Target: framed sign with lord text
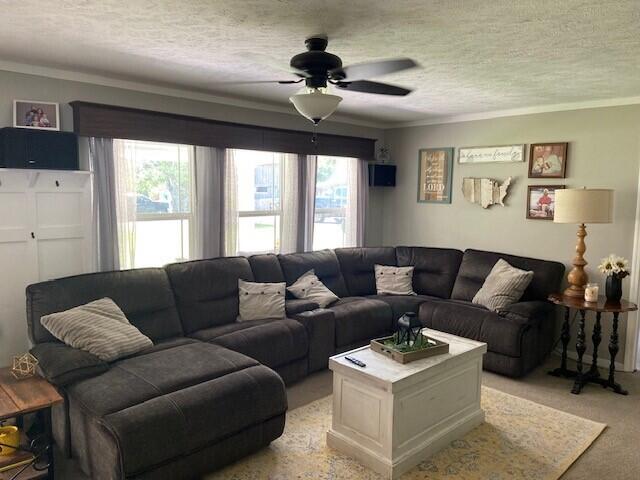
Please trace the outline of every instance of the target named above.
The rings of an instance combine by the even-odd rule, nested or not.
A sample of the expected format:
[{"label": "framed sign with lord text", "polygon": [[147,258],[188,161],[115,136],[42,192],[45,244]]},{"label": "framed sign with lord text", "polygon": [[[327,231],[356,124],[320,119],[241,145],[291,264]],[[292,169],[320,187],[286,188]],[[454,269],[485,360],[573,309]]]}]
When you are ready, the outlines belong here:
[{"label": "framed sign with lord text", "polygon": [[433,148],[429,149],[420,149],[419,154],[418,191],[418,202],[433,203],[442,203],[447,204],[451,203],[452,178],[453,168],[453,148]]}]

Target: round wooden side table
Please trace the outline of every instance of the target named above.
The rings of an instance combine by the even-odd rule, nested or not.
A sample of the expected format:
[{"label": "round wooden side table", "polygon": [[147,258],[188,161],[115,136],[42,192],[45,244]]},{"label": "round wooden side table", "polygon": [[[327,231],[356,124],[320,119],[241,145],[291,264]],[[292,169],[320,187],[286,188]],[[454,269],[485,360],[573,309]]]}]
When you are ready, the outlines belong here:
[{"label": "round wooden side table", "polygon": [[[615,359],[619,350],[618,325],[620,313],[636,311],[638,306],[625,300],[618,302],[607,302],[606,297],[600,296],[597,302],[587,302],[580,298],[571,297],[560,294],[550,294],[548,300],[565,308],[564,322],[562,328],[561,339],[563,347],[560,367],[553,370],[548,374],[569,378],[576,378],[571,392],[578,395],[587,383],[595,383],[601,385],[605,388],[611,388],[614,392],[624,395],[629,394],[615,380]],[[601,341],[601,319],[603,314],[611,313],[613,317],[611,334],[608,348],[610,355],[609,373],[607,378],[601,378],[597,364],[598,354],[598,347]],[[570,340],[570,309],[578,310],[580,314],[576,345],[576,351],[578,355],[576,371],[567,369],[567,347]],[[591,365],[588,371],[583,371],[583,356],[586,350],[585,337],[585,319],[587,310],[595,312],[596,318],[592,334],[593,352]]]}]

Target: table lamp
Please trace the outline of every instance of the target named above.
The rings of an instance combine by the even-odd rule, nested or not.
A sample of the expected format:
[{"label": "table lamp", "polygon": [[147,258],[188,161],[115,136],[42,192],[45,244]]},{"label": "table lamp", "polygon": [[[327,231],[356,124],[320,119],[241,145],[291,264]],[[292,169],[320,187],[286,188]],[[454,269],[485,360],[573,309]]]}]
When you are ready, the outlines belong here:
[{"label": "table lamp", "polygon": [[588,281],[588,276],[584,269],[588,262],[583,257],[586,249],[584,239],[587,235],[585,224],[592,223],[611,223],[613,215],[613,190],[609,189],[559,189],[555,190],[554,223],[571,223],[579,225],[577,235],[578,240],[575,248],[576,254],[572,262],[573,268],[568,275],[568,282],[570,286],[563,292],[565,296],[584,298],[584,287]]}]

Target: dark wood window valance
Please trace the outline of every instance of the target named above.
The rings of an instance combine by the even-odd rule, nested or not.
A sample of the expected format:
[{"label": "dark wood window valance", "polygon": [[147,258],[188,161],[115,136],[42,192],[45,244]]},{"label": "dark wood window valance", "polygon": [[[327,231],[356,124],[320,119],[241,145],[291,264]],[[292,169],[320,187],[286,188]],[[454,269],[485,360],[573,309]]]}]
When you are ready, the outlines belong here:
[{"label": "dark wood window valance", "polygon": [[74,132],[82,136],[117,138],[187,144],[225,148],[237,148],[303,154],[333,155],[373,159],[375,151],[375,139],[327,134],[317,134],[317,144],[312,144],[312,134],[308,132],[232,123],[190,116],[77,101],[69,103],[73,108]]}]

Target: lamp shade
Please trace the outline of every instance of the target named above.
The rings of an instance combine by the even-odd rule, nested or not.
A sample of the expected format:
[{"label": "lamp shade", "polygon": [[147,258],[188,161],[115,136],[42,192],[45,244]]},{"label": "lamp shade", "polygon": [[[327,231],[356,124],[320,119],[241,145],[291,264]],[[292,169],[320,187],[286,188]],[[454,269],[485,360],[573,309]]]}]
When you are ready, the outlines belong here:
[{"label": "lamp shade", "polygon": [[290,100],[301,115],[307,118],[317,125],[322,120],[326,118],[332,114],[338,106],[342,99],[340,96],[324,93],[317,89],[314,89],[309,92],[296,94],[290,97]]},{"label": "lamp shade", "polygon": [[584,189],[559,189],[555,190],[555,199],[554,222],[559,223],[587,224],[590,223],[611,223],[613,216],[613,190],[609,189]]}]

